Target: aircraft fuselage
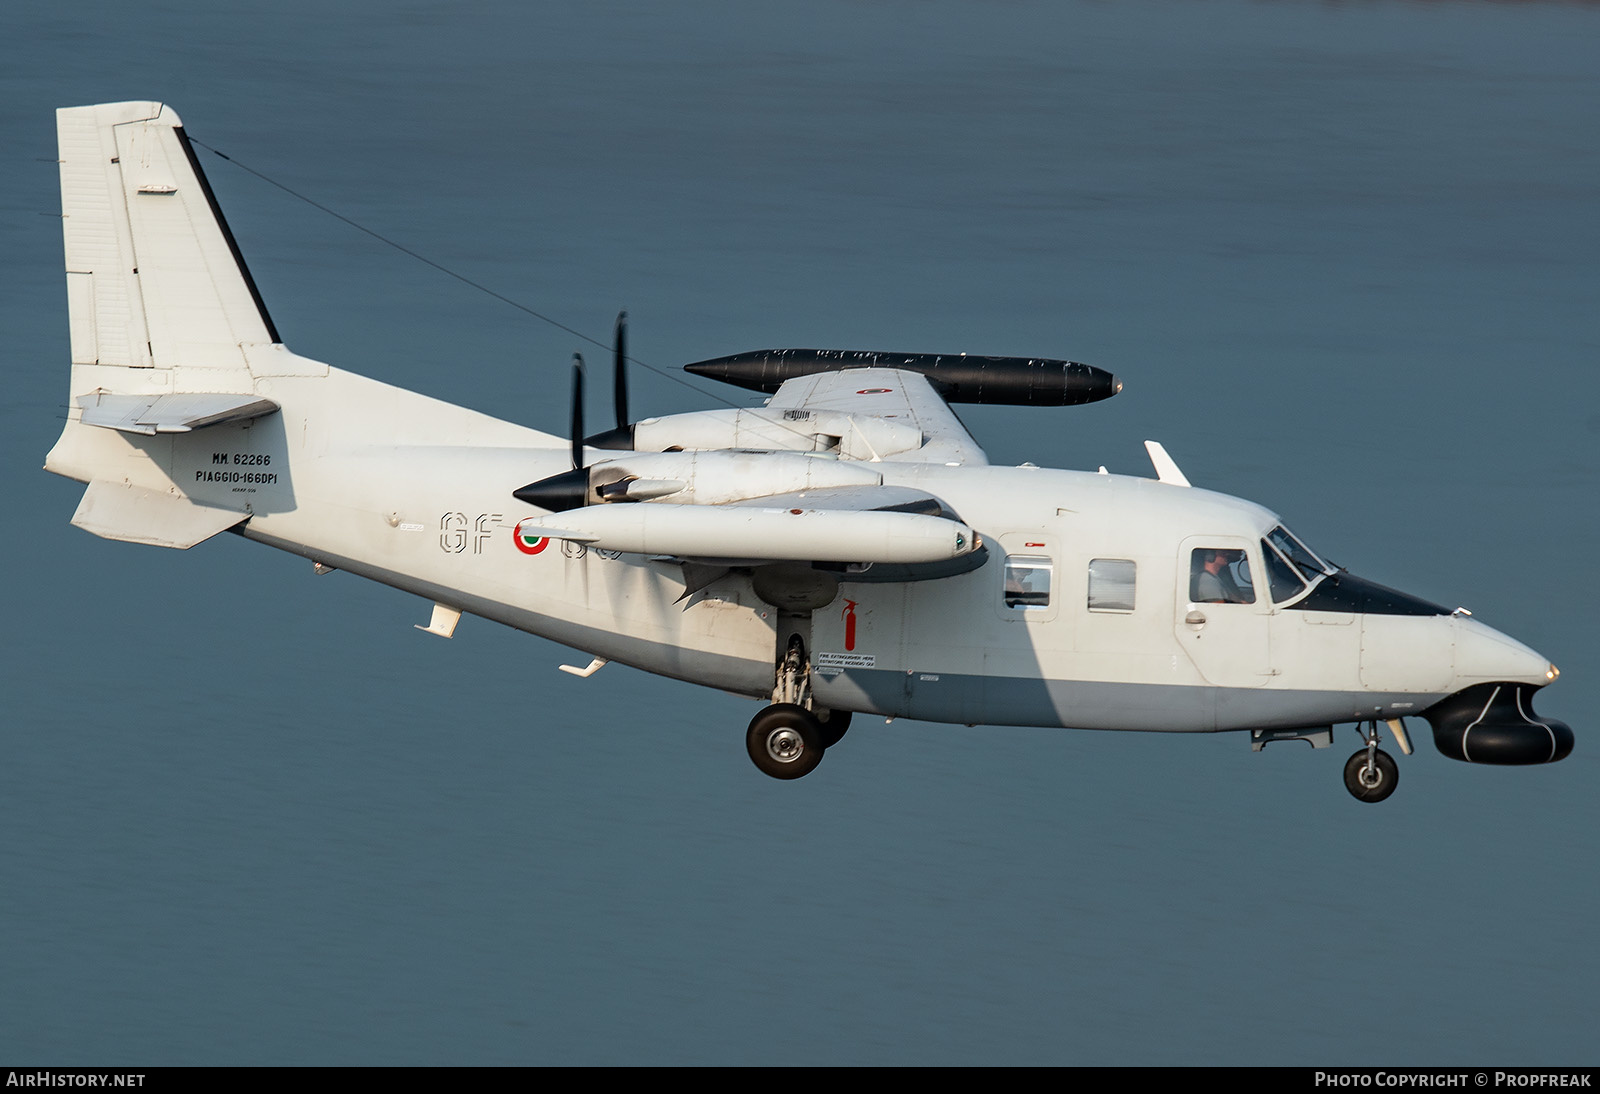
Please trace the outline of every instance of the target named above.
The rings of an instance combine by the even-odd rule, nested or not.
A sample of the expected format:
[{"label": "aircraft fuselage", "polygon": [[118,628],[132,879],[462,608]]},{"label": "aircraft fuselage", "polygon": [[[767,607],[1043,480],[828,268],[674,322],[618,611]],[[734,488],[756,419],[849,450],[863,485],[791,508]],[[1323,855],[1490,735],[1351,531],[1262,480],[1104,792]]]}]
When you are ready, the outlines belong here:
[{"label": "aircraft fuselage", "polygon": [[[982,536],[988,559],[971,572],[930,581],[871,581],[872,574],[837,571],[838,595],[810,613],[814,696],[827,707],[948,722],[1180,731],[1306,727],[1418,713],[1449,694],[1488,680],[1547,684],[1548,661],[1470,617],[1424,606],[1362,612],[1318,603],[1303,591],[1277,604],[1267,587],[1264,536],[1280,522],[1258,504],[1143,478],[1036,468],[885,463],[872,465],[888,484],[915,487],[942,498]],[[242,535],[642,670],[758,697],[770,694],[780,609],[758,596],[749,573],[736,568],[684,600],[680,565],[545,539],[531,547],[516,535],[518,523],[546,515],[509,497],[515,485],[569,466],[557,439],[466,411],[395,418],[391,432],[420,443],[367,444],[357,414],[340,415],[341,401],[369,408],[390,388],[335,369],[326,374],[277,379],[281,417],[172,436],[140,437],[109,430],[70,426],[51,463],[102,467],[119,462],[174,485],[197,503],[252,509]],[[1259,586],[1251,604],[1191,602],[1194,552],[1204,547],[1242,552]],[[456,426],[468,427],[478,445],[426,443],[425,435]],[[1042,587],[1020,601],[1006,591],[1019,572]],[[304,390],[309,413],[297,414],[294,391]]]}]

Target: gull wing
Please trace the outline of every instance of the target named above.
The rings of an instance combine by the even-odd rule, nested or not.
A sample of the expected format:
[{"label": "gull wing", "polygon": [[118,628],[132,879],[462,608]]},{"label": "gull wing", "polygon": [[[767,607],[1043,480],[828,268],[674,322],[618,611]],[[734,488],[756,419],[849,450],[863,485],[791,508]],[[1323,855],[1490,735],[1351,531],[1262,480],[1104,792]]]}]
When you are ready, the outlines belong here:
[{"label": "gull wing", "polygon": [[986,465],[988,461],[982,449],[923,374],[888,368],[866,368],[817,373],[785,380],[768,404],[769,409],[788,411],[834,411],[868,417],[878,417],[910,424],[921,430],[924,442],[920,448],[883,457],[896,462],[926,462],[947,464]]}]

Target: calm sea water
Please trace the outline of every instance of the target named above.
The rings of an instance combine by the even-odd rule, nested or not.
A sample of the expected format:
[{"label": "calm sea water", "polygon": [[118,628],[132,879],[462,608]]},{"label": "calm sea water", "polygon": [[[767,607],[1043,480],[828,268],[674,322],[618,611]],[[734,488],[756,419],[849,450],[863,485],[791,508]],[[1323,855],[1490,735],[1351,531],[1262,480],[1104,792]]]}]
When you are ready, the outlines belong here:
[{"label": "calm sea water", "polygon": [[[0,401],[6,603],[0,637],[0,1063],[1595,1063],[1599,816],[1591,723],[1600,700],[1600,640],[1593,625],[1600,274],[1600,6],[1580,3],[818,3],[775,14],[739,4],[154,4],[81,8],[23,0],[0,15],[6,189],[0,196],[8,397]],[[659,367],[769,344],[1033,354],[1093,361],[1126,379],[1119,398],[1087,409],[962,411],[995,460],[1138,472],[1145,437],[1162,439],[1193,481],[1276,507],[1311,544],[1359,573],[1474,612],[1552,657],[1565,674],[1539,701],[1580,733],[1573,758],[1547,770],[1455,765],[1421,741],[1395,797],[1377,809],[1353,804],[1339,782],[1353,733],[1330,753],[1284,746],[1253,756],[1243,740],[867,723],[799,784],[758,775],[741,748],[753,704],[615,667],[585,682],[554,671],[572,652],[472,619],[447,643],[417,634],[423,602],[224,537],[185,554],[104,542],[68,526],[79,489],[38,470],[63,417],[67,377],[53,108],[123,98],[166,99],[200,140],[429,257],[602,340],[618,307],[631,310],[636,355]],[[572,337],[460,285],[209,155],[205,163],[283,337],[301,353],[561,433]],[[639,414],[719,405],[669,379],[636,373]]]}]

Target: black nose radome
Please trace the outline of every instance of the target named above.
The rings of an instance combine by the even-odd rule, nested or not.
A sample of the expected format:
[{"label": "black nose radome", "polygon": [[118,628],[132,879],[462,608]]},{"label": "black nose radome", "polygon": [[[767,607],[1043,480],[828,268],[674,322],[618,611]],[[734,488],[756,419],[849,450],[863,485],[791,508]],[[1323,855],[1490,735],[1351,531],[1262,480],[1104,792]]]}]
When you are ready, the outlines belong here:
[{"label": "black nose radome", "polygon": [[1539,764],[1559,761],[1571,753],[1575,739],[1572,729],[1562,721],[1541,717],[1533,711],[1531,697],[1537,688],[1529,684],[1485,683],[1462,690],[1423,712],[1432,728],[1437,749],[1448,757],[1468,762],[1505,765]]}]

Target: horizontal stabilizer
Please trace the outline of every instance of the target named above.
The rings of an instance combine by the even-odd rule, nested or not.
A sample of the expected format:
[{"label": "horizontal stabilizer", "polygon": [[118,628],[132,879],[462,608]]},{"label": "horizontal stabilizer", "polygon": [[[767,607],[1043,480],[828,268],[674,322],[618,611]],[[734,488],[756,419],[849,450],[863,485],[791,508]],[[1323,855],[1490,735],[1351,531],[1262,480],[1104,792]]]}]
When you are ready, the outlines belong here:
[{"label": "horizontal stabilizer", "polygon": [[267,415],[279,409],[278,404],[252,395],[216,394],[123,395],[96,392],[77,397],[84,424],[149,435],[187,432],[207,426],[250,419]]},{"label": "horizontal stabilizer", "polygon": [[90,483],[70,523],[103,538],[181,549],[189,548],[248,519],[251,514],[203,506],[183,496],[143,488],[97,480]]}]

